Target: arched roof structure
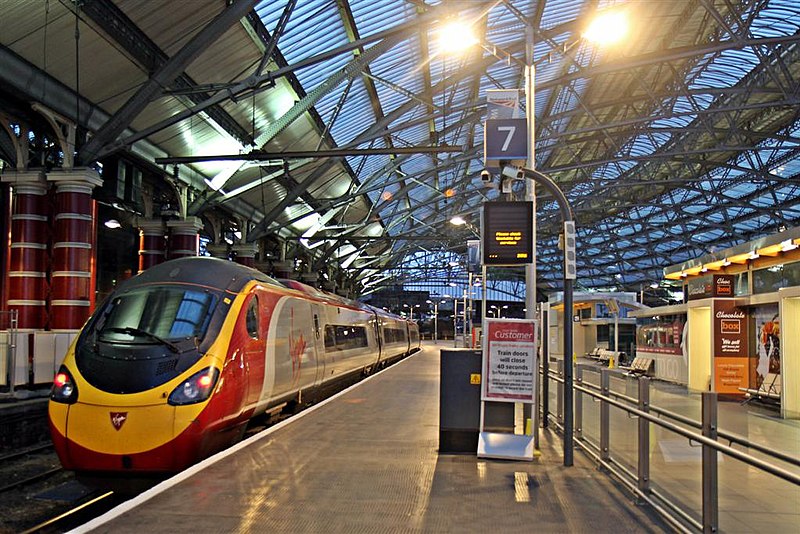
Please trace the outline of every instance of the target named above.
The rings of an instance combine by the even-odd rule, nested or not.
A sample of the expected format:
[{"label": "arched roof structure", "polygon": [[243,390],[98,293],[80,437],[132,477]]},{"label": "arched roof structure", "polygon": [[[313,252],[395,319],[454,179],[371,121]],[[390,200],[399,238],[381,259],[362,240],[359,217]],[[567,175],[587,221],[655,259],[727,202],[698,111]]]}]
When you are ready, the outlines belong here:
[{"label": "arched roof structure", "polygon": [[[524,62],[535,64],[535,167],[557,181],[575,210],[578,236],[578,288],[638,289],[662,278],[662,268],[799,224],[800,218],[800,82],[800,5],[794,0],[608,0],[301,0],[262,1],[0,0],[0,108],[5,128],[0,130],[0,158],[10,167],[17,163],[11,140],[21,122],[37,120],[36,103],[78,126],[77,163],[86,165],[126,151],[167,171],[185,190],[187,215],[224,214],[242,221],[247,241],[276,236],[306,249],[314,269],[333,261],[369,291],[388,285],[447,279],[455,274],[450,264],[476,235],[480,205],[501,195],[481,180],[487,90],[524,88]],[[560,222],[553,200],[542,194],[538,200],[538,287],[559,290],[562,256],[557,247]],[[625,9],[631,23],[627,39],[613,48],[599,48],[581,37],[594,14],[610,9]],[[454,16],[470,21],[480,41],[460,56],[445,55],[435,35]],[[456,214],[470,223],[456,228],[448,222]]]}]

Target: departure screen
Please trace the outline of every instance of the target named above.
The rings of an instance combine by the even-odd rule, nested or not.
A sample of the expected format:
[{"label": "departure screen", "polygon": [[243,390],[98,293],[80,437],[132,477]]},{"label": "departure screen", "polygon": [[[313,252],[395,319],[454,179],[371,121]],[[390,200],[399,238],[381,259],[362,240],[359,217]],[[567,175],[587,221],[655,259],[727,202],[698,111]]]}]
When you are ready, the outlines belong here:
[{"label": "departure screen", "polygon": [[510,202],[488,202],[483,205],[482,223],[483,257],[484,265],[504,266],[521,265],[532,263],[533,259],[532,227],[533,223],[533,202],[522,201]]}]

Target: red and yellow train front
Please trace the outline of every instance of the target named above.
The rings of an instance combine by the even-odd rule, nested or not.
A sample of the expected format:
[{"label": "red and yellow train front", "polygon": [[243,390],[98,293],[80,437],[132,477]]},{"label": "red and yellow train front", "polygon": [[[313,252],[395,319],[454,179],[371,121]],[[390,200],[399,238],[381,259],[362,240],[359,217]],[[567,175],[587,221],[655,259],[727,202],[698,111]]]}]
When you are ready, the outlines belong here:
[{"label": "red and yellow train front", "polygon": [[230,340],[236,337],[243,296],[188,285],[166,284],[139,287],[115,296],[94,315],[68,352],[54,385],[49,406],[49,417],[53,441],[64,468],[80,471],[174,472],[182,469],[238,439],[247,419],[247,364],[243,348]]}]

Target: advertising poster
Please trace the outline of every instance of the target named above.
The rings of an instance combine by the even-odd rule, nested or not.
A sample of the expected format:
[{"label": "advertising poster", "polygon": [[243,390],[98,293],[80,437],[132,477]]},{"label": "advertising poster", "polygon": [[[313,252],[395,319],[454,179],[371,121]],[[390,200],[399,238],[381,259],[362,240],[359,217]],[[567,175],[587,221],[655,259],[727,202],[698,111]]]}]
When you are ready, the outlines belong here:
[{"label": "advertising poster", "polygon": [[714,331],[713,335],[714,365],[714,389],[717,393],[743,395],[739,388],[748,388],[748,358],[749,346],[747,332],[747,314],[745,309],[736,306],[734,300],[716,300],[713,306],[713,317]]},{"label": "advertising poster", "polygon": [[484,373],[483,400],[496,401],[533,403],[538,362],[536,356],[536,321],[523,319],[486,319],[486,325],[484,355]]},{"label": "advertising poster", "polygon": [[757,388],[768,374],[780,374],[781,370],[780,353],[780,322],[778,304],[773,304],[758,307],[753,310],[755,322],[757,361],[755,383],[751,383],[751,387]]}]

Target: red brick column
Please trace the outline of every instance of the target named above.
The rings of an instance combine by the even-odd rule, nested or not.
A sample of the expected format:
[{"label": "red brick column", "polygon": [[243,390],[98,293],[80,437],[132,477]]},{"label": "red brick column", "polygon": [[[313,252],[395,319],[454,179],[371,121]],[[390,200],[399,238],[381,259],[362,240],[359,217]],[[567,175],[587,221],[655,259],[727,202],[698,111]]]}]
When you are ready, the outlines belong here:
[{"label": "red brick column", "polygon": [[250,267],[255,267],[255,258],[258,248],[256,244],[252,243],[248,244],[238,244],[233,246],[233,249],[236,254],[235,261],[240,264]]},{"label": "red brick column", "polygon": [[162,220],[158,219],[140,220],[138,224],[140,230],[139,253],[139,273],[153,266],[163,262],[165,257],[166,240],[165,242],[166,229]]},{"label": "red brick column", "polygon": [[84,167],[60,171],[54,171],[48,174],[48,180],[56,184],[56,207],[53,222],[52,268],[50,302],[50,330],[78,330],[90,315],[94,298],[94,278],[96,274],[94,251],[96,240],[95,202],[91,198],[93,188],[102,185],[102,180],[96,171]]},{"label": "red brick column", "polygon": [[173,220],[166,222],[169,229],[169,259],[185,257],[198,256],[199,252],[199,231],[203,226],[202,221],[197,217],[190,216],[182,220]]},{"label": "red brick column", "polygon": [[8,272],[4,294],[7,299],[3,307],[18,310],[18,327],[22,329],[44,329],[47,323],[47,302],[48,286],[47,281],[49,228],[47,194],[48,186],[42,171],[6,171],[1,181],[12,184],[13,191],[12,208],[9,243],[2,243],[10,247]]}]

